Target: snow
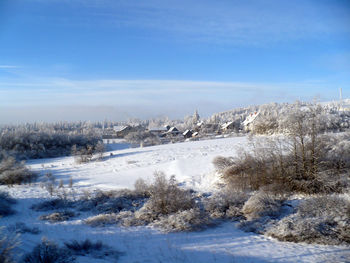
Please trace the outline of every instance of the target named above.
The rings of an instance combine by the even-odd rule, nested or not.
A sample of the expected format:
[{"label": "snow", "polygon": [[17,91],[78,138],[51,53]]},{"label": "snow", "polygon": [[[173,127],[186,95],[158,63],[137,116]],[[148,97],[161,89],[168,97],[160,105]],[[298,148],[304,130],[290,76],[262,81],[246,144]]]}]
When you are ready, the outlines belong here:
[{"label": "snow", "polygon": [[[10,226],[17,222],[24,222],[31,227],[37,227],[42,231],[39,235],[25,234],[20,235],[21,243],[17,255],[29,252],[40,240],[44,236],[61,244],[65,241],[89,239],[93,241],[101,240],[115,249],[124,252],[117,262],[311,262],[350,262],[350,254],[349,247],[341,246],[330,246],[299,244],[280,242],[267,237],[251,233],[246,233],[237,228],[234,222],[225,223],[200,232],[166,234],[148,227],[138,227],[124,228],[115,226],[100,228],[93,228],[83,224],[84,214],[73,220],[54,224],[38,220],[39,216],[46,213],[31,210],[29,206],[50,197],[48,192],[40,186],[40,181],[31,185],[17,186],[10,188],[0,185],[0,190],[8,191],[18,201],[14,208],[18,213],[0,219],[0,226]],[[28,164],[31,168],[41,174],[51,173],[59,180],[63,180],[64,184],[68,184],[69,178],[73,178],[73,187],[78,193],[85,189],[103,189],[132,188],[135,181],[140,177],[151,182],[154,171],[163,171],[169,176],[174,174],[183,185],[201,192],[215,191],[216,184],[220,181],[211,162],[216,155],[233,156],[239,147],[247,145],[248,138],[244,137],[234,137],[200,141],[195,141],[142,148],[128,148],[127,144],[119,141],[113,145],[109,145],[111,151],[106,153],[103,160],[84,164],[76,164],[72,157],[36,160],[31,160]],[[79,257],[77,262],[111,262],[111,258],[99,259],[84,257]]]}]

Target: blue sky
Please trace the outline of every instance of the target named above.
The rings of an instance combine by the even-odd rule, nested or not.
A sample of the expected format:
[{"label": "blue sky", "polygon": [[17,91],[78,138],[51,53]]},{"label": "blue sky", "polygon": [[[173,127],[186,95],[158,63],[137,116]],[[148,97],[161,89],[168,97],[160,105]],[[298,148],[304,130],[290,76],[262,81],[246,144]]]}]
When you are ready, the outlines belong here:
[{"label": "blue sky", "polygon": [[298,99],[311,101],[315,96],[322,101],[338,99],[338,89],[342,87],[344,97],[350,97],[350,1],[324,0],[296,0],[292,1],[252,0],[241,1],[229,0],[169,0],[0,0],[0,123],[32,121],[83,120],[122,120],[132,117],[146,118],[165,115],[175,118],[181,118],[197,109],[202,116],[236,107],[272,102],[292,102]]}]

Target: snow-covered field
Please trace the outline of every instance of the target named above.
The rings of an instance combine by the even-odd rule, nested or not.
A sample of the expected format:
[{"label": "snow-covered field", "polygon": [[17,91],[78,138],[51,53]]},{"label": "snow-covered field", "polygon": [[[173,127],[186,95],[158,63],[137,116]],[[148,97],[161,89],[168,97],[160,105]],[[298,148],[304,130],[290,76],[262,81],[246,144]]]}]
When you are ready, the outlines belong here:
[{"label": "snow-covered field", "polygon": [[[100,240],[119,251],[124,252],[117,262],[350,262],[350,248],[343,246],[332,246],[297,244],[277,241],[266,237],[251,233],[246,233],[238,229],[234,223],[227,223],[199,232],[166,234],[154,229],[146,227],[139,227],[123,228],[114,226],[99,228],[95,228],[85,225],[82,221],[86,215],[61,223],[48,223],[37,218],[44,213],[31,210],[30,206],[50,196],[48,192],[40,186],[40,181],[34,184],[8,188],[1,185],[0,190],[8,191],[18,201],[14,208],[18,213],[0,219],[0,226],[10,226],[18,222],[24,222],[31,227],[38,227],[42,232],[38,235],[26,233],[20,237],[21,243],[18,250],[18,255],[31,251],[34,246],[44,236],[61,244],[72,239],[81,240],[88,238],[94,241]],[[212,192],[216,190],[216,184],[220,182],[211,163],[216,155],[231,156],[235,154],[239,147],[247,145],[247,137],[236,137],[202,141],[188,142],[142,148],[128,148],[121,144],[111,145],[112,151],[106,153],[103,160],[84,164],[76,164],[72,157],[37,160],[27,162],[30,167],[41,174],[52,173],[57,180],[63,180],[65,186],[73,177],[73,189],[79,194],[82,190],[132,188],[135,181],[140,177],[151,182],[154,171],[162,171],[169,175],[175,175],[177,179],[185,187],[191,188],[201,192]],[[110,258],[100,259],[81,257],[77,262],[113,262]]]}]

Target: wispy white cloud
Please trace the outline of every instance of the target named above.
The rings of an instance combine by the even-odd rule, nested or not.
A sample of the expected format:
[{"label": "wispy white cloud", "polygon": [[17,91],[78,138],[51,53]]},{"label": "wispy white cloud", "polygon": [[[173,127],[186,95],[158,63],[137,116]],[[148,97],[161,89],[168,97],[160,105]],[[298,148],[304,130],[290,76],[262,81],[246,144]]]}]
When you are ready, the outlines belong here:
[{"label": "wispy white cloud", "polygon": [[78,6],[79,16],[66,16],[56,17],[58,23],[68,25],[111,26],[118,28],[132,28],[153,30],[152,37],[156,37],[157,33],[178,40],[187,39],[198,41],[215,42],[235,44],[258,44],[303,39],[317,38],[335,34],[350,34],[350,5],[337,1],[327,4],[312,0],[300,1],[235,1],[219,1],[173,0],[169,1],[153,0],[145,1],[127,0],[105,0],[101,1],[91,0],[80,0],[78,1],[67,1],[63,3]]},{"label": "wispy white cloud", "polygon": [[18,66],[10,65],[0,65],[0,69],[11,69],[18,68]]}]

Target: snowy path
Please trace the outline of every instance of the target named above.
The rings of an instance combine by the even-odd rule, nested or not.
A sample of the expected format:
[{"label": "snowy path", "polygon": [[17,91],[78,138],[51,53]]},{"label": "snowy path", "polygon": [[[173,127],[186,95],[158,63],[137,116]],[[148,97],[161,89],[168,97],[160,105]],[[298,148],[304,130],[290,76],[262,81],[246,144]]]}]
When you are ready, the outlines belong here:
[{"label": "snowy path", "polygon": [[[78,219],[62,223],[52,224],[38,220],[39,216],[45,212],[36,212],[28,208],[33,204],[38,202],[43,198],[48,198],[50,194],[37,183],[31,186],[16,186],[11,189],[0,185],[0,190],[6,190],[19,201],[13,208],[18,212],[12,216],[0,218],[0,226],[8,226],[18,222],[24,222],[30,227],[36,226],[42,231],[40,235],[22,234],[19,254],[29,252],[42,236],[60,243],[74,239],[81,240],[88,238],[92,240],[100,240],[116,249],[126,253],[117,261],[126,263],[137,262],[260,262],[350,262],[350,247],[297,244],[278,241],[251,233],[246,233],[238,229],[234,223],[227,223],[201,232],[164,234],[156,230],[145,227],[122,228],[118,227],[92,228],[83,224],[81,219],[87,216],[83,214]],[[235,154],[237,147],[246,145],[247,141],[246,137],[238,137],[205,141],[191,142],[142,148],[126,149],[115,151],[111,157],[107,153],[105,160],[86,164],[75,164],[72,157],[30,161],[30,167],[42,174],[50,172],[59,180],[63,179],[66,185],[72,176],[75,188],[79,190],[87,188],[92,189],[132,188],[135,180],[142,178],[148,180],[152,179],[154,171],[163,171],[168,175],[175,174],[177,179],[187,186],[200,191],[212,191],[217,179],[211,162],[214,157],[218,155],[230,156]],[[97,262],[111,262],[111,260],[93,259],[83,257],[78,260],[82,263]]]}]

